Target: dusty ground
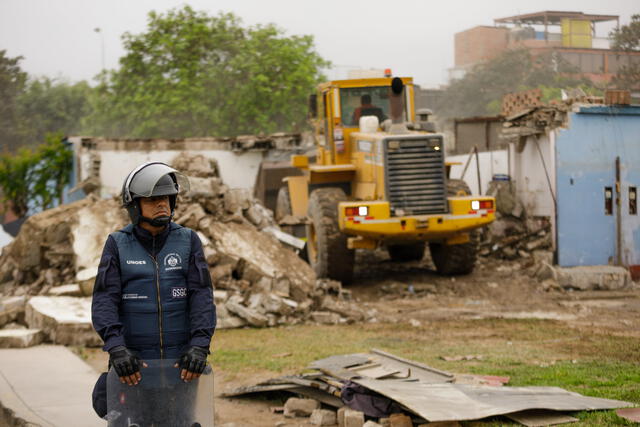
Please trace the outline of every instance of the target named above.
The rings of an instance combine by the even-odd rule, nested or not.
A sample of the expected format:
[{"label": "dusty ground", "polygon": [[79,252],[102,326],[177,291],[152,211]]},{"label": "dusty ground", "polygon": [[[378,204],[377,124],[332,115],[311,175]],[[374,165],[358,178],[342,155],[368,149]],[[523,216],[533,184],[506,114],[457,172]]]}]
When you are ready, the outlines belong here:
[{"label": "dusty ground", "polygon": [[[538,281],[531,277],[527,261],[507,262],[484,258],[479,260],[476,270],[471,275],[453,278],[437,276],[428,257],[422,262],[392,263],[384,252],[358,254],[355,281],[345,288],[351,291],[353,299],[362,303],[366,307],[377,311],[376,319],[381,322],[408,322],[417,327],[440,327],[438,321],[491,318],[525,318],[554,319],[581,330],[599,331],[618,336],[640,336],[640,287],[625,291],[572,292],[555,289],[543,289]],[[232,422],[236,426],[306,426],[311,425],[285,419],[280,413],[273,413],[274,402],[260,399],[226,399],[216,396],[215,403],[218,425]],[[271,373],[257,374],[232,374],[216,370],[216,393],[275,376]],[[89,363],[102,372],[107,361],[104,352],[90,350],[86,352]],[[490,336],[492,331],[473,331]]]}]

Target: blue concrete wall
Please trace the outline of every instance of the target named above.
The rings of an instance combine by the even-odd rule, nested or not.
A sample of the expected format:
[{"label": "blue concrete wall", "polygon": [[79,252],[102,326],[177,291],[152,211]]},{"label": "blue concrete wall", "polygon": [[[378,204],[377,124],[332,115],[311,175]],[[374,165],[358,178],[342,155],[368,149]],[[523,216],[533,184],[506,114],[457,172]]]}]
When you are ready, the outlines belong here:
[{"label": "blue concrete wall", "polygon": [[568,129],[559,130],[556,139],[556,183],[558,207],[557,214],[557,238],[558,264],[565,267],[583,265],[601,265],[614,262],[616,258],[616,207],[614,198],[613,215],[605,215],[604,187],[612,187],[615,195],[615,160],[619,155],[621,163],[622,260],[625,265],[640,265],[640,215],[629,215],[629,186],[636,186],[640,193],[640,107],[583,107],[579,112],[570,113]]}]

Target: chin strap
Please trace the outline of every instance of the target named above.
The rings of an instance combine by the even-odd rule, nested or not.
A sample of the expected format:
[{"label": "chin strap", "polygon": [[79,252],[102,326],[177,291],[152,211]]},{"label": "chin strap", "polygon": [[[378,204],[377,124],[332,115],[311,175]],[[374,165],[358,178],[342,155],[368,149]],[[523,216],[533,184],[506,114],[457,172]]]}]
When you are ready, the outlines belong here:
[{"label": "chin strap", "polygon": [[154,218],[149,218],[142,216],[140,216],[139,221],[143,221],[146,222],[155,227],[159,227],[166,226],[171,220],[173,216],[173,212],[170,216],[162,216]]}]

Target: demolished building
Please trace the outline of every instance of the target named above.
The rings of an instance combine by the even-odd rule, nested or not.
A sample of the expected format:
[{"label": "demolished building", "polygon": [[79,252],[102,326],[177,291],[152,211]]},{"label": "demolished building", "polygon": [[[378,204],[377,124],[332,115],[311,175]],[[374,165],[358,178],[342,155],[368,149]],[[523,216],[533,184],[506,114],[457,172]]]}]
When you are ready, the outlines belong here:
[{"label": "demolished building", "polygon": [[[170,163],[190,177],[191,187],[188,193],[179,195],[174,221],[195,230],[200,237],[215,286],[214,296],[218,311],[218,328],[229,328],[246,326],[261,327],[300,323],[309,320],[331,323],[365,320],[369,315],[348,301],[348,294],[341,289],[340,283],[316,279],[311,267],[296,255],[295,248],[282,243],[277,237],[281,235],[272,213],[253,198],[249,189],[230,189],[218,175],[216,163],[200,155],[180,153]],[[26,325],[33,329],[43,330],[51,342],[70,345],[70,331],[89,331],[83,344],[96,345],[100,342],[91,328],[88,314],[90,297],[104,243],[109,233],[119,229],[128,223],[128,218],[117,197],[101,199],[91,195],[84,199],[48,210],[28,218],[15,240],[3,249],[0,258],[0,296],[24,298],[20,303]],[[69,314],[64,308],[75,307],[76,318],[68,322]],[[8,305],[2,300],[0,304],[0,315]],[[69,327],[61,332],[59,325],[68,323]],[[0,327],[17,317],[6,318]]]},{"label": "demolished building", "polygon": [[[640,130],[640,106],[621,104],[627,100],[613,90],[603,99],[582,96],[559,103],[546,105],[508,98],[501,138],[508,143],[508,149],[481,153],[477,161],[469,161],[471,156],[459,156],[448,159],[464,164],[452,167],[452,177],[460,177],[467,165],[468,171],[464,177],[473,191],[490,186],[491,181],[506,180],[497,187],[507,187],[513,205],[507,210],[514,213],[513,217],[546,219],[555,262],[561,267],[573,267],[612,264],[627,267],[635,279],[640,276],[640,238],[637,231],[640,225],[637,209],[637,189],[640,182],[640,172],[638,160],[640,149],[635,141]],[[482,182],[478,185],[478,175]]]}]

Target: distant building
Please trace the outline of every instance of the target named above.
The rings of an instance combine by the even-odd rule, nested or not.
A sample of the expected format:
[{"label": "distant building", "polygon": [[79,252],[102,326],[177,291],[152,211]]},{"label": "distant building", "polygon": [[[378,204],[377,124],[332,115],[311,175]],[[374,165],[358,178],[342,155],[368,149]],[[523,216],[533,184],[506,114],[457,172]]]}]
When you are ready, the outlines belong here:
[{"label": "distant building", "polygon": [[606,37],[596,37],[596,24],[614,20],[619,26],[619,17],[615,15],[593,15],[580,12],[552,11],[545,11],[496,19],[493,26],[479,26],[454,34],[455,56],[454,67],[448,71],[450,79],[460,78],[475,65],[490,60],[510,48],[528,48],[534,55],[555,51],[562,59],[578,68],[581,74],[596,83],[608,83],[622,65],[631,63],[640,64],[640,52],[630,52],[614,51],[610,49],[610,40]]}]

